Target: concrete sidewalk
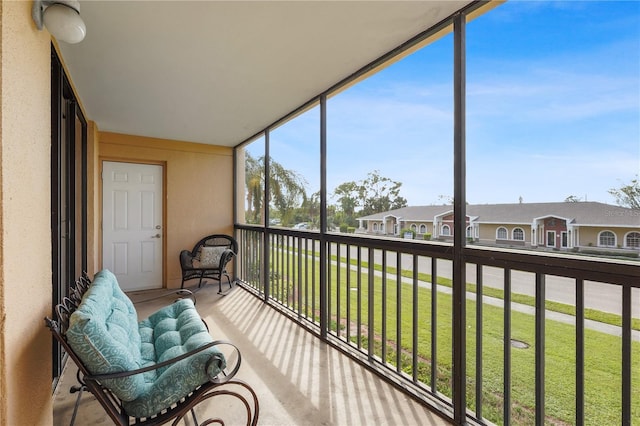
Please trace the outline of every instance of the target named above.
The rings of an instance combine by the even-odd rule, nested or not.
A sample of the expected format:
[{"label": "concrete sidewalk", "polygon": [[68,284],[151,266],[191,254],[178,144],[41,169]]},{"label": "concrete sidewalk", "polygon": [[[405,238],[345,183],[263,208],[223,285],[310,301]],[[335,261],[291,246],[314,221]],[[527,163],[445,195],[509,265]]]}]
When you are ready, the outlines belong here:
[{"label": "concrete sidewalk", "polygon": [[[622,327],[591,320],[585,318],[584,322],[585,328],[619,337],[622,337]],[[571,315],[549,310],[545,310],[545,318],[574,326],[576,325],[576,317]],[[511,310],[532,315],[535,315],[535,307],[523,304],[511,302]],[[484,295],[482,296],[483,303],[501,308],[504,308],[504,300]],[[446,286],[438,285],[438,292],[452,295],[452,288]],[[631,330],[631,339],[635,341],[640,341],[640,331],[635,330]],[[419,281],[419,286],[424,288],[431,289],[431,283],[422,281]],[[467,299],[476,301],[477,297],[476,293],[467,292]],[[402,279],[404,284],[412,284],[412,279],[404,277]],[[396,274],[387,274],[387,279],[396,280]],[[375,271],[376,276],[382,276],[382,272]]]}]

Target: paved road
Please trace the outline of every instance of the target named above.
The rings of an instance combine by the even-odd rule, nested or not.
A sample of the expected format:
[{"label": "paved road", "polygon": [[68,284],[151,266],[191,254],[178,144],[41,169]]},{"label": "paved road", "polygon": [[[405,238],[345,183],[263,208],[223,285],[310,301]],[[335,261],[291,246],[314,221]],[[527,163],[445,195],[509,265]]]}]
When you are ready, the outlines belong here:
[{"label": "paved road", "polygon": [[[611,313],[621,314],[622,308],[622,290],[621,286],[590,281],[584,281],[584,289],[585,307]],[[575,281],[569,278],[553,276],[546,276],[546,299],[571,305],[575,305]],[[511,284],[512,292],[531,296],[535,296],[535,274],[521,271],[511,271]],[[499,289],[504,289],[504,272],[501,268],[491,267],[483,267],[483,285]],[[447,278],[452,278],[452,262],[444,260],[438,260],[438,275]],[[640,319],[640,293],[639,289],[632,289],[632,316]],[[476,270],[475,265],[467,265],[467,282],[476,283]]]},{"label": "paved road", "polygon": [[[616,314],[621,314],[622,308],[622,290],[620,286],[589,281],[585,281],[585,308],[593,309]],[[575,284],[573,279],[554,276],[546,276],[546,299],[571,305],[575,305]],[[531,296],[535,296],[535,274],[513,270],[511,277],[512,292]],[[484,266],[483,271],[483,286],[499,289],[503,289],[504,279],[504,271],[500,268]],[[437,264],[437,276],[452,279],[452,261],[438,259]],[[640,319],[640,289],[633,288],[632,293],[632,317]],[[418,261],[419,272],[431,274],[431,263],[429,258],[419,256]],[[467,282],[475,283],[476,277],[476,265],[467,265]],[[402,269],[411,269],[413,260],[411,255],[402,255]],[[393,268],[396,264],[396,254],[389,252],[386,263]],[[382,252],[376,249],[374,258],[377,265],[382,263]],[[354,260],[357,255],[357,247],[352,247],[351,256]],[[362,249],[362,260],[367,261],[366,250]],[[343,246],[341,256],[346,256]],[[335,246],[331,251],[335,255]]]}]

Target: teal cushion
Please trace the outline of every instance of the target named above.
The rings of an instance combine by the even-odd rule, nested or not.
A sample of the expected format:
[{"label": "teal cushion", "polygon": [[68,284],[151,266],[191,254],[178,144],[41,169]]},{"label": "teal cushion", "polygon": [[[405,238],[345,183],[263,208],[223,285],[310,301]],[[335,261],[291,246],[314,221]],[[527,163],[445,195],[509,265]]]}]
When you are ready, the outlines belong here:
[{"label": "teal cushion", "polygon": [[[140,350],[141,346],[137,314],[132,302],[120,288],[114,275],[109,270],[103,270],[96,275],[75,312],[71,315],[66,336],[70,345],[92,374],[100,374],[133,370],[142,367],[143,363]],[[144,378],[140,374],[128,378],[105,380],[103,384],[111,389],[116,396],[124,401],[136,399],[143,392]]]},{"label": "teal cushion", "polygon": [[[146,319],[139,322],[132,302],[119,287],[115,276],[106,269],[97,274],[76,311],[71,315],[66,336],[70,345],[92,374],[100,374],[135,370],[174,358],[213,341],[191,299],[182,299],[157,311]],[[224,357],[217,348],[213,347],[163,368],[124,378],[105,380],[101,383],[121,399],[126,412],[132,417],[147,417],[152,416],[178,402],[212,377],[217,377],[226,366]],[[207,367],[212,354],[217,354],[218,358]]]},{"label": "teal cushion", "polygon": [[[139,323],[139,328],[141,339],[141,355],[145,365],[162,362],[181,355],[213,341],[198,313],[191,299],[182,299],[161,309]],[[227,366],[224,357],[217,348],[212,347],[178,362],[154,371],[154,378],[150,375],[145,376],[144,390],[137,399],[123,402],[123,406],[128,414],[135,417],[145,417],[153,415],[181,400],[195,389],[209,380],[205,366],[213,354],[218,354],[220,360],[210,363],[208,373],[215,378]]]}]

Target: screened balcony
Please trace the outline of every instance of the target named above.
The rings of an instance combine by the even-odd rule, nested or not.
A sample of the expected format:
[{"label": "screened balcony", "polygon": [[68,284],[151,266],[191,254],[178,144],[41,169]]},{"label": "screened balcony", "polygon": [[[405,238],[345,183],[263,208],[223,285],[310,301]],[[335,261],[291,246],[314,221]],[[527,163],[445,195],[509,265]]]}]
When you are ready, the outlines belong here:
[{"label": "screened balcony", "polygon": [[[286,73],[311,61],[304,49],[294,51],[307,59],[274,69],[275,55],[292,48],[294,36],[279,38],[253,67],[199,67],[198,76],[213,70],[235,83],[224,86],[229,103],[189,102],[200,87],[181,90],[178,83],[167,88],[166,98],[178,98],[188,120],[134,120],[116,131],[224,146],[234,155],[222,168],[202,171],[202,178],[172,193],[192,193],[186,221],[183,204],[172,204],[174,228],[167,230],[168,249],[176,249],[176,240],[216,227],[233,232],[240,246],[233,270],[239,287],[224,299],[207,301],[214,311],[207,315],[232,339],[245,344],[247,376],[263,387],[263,423],[404,424],[633,424],[640,418],[640,381],[638,336],[640,269],[637,257],[620,258],[586,255],[565,249],[529,250],[481,245],[469,240],[467,202],[488,202],[485,196],[528,189],[543,202],[552,187],[583,188],[585,175],[597,175],[600,158],[628,180],[637,172],[633,145],[608,134],[614,129],[629,128],[630,140],[638,133],[637,118],[620,126],[617,119],[637,112],[637,79],[624,73],[619,86],[610,87],[601,75],[564,74],[556,69],[520,68],[525,52],[552,51],[563,37],[540,37],[534,7],[514,10],[498,2],[425,2],[407,2],[385,32],[391,35],[367,43],[366,31],[336,39],[359,41],[333,58],[339,69],[324,70],[320,59],[287,83]],[[400,182],[425,204],[451,202],[446,238],[437,241],[396,238],[404,231],[386,222],[378,236],[354,227],[358,217],[345,196],[336,208],[339,185],[378,167],[386,174],[403,172]],[[599,63],[633,71],[636,39],[600,49]],[[498,44],[510,37],[487,30],[493,22],[515,22],[510,34],[531,34],[531,45]],[[288,171],[299,172],[308,185],[306,194],[279,191]],[[385,80],[387,70],[423,69],[416,79],[433,85],[419,86],[411,79]],[[255,47],[252,40],[224,44],[225,59],[242,62],[243,47]],[[543,34],[579,19],[580,11],[569,8],[567,13],[543,28]],[[194,200],[218,173],[234,183]],[[167,250],[167,287],[175,285],[177,269],[171,250]],[[118,159],[121,141],[106,132],[110,146],[99,154]],[[164,113],[176,112],[170,103],[149,103],[137,106],[148,113],[152,104]],[[107,124],[116,112],[106,91],[102,93]],[[578,144],[593,132],[604,150]],[[79,71],[74,80],[82,93],[94,95]],[[380,102],[361,96],[371,91],[394,93]],[[587,126],[599,110],[606,109],[605,124]],[[85,53],[62,47],[69,64]],[[492,62],[477,53],[496,49],[502,56]],[[557,55],[560,62],[582,64],[583,57]],[[635,247],[619,247],[615,239],[609,248],[636,255]],[[568,142],[543,144],[554,133],[560,133]],[[381,22],[390,3],[373,13],[374,23]],[[356,22],[366,11],[349,8],[348,18]],[[187,124],[215,119],[215,125],[205,129]],[[425,25],[408,18],[417,6]],[[541,91],[555,95],[545,102],[532,95]],[[159,162],[152,147],[140,155]],[[576,114],[584,130],[571,132]],[[510,202],[524,202],[521,194],[510,192]],[[402,32],[403,22],[420,27],[407,32]],[[530,15],[527,27],[513,17]],[[133,61],[137,51],[128,52],[122,63]],[[127,86],[132,93],[145,87],[139,83]],[[251,14],[254,29],[265,23]],[[279,22],[277,10],[264,22]],[[514,102],[514,92],[525,97],[523,104]],[[330,40],[313,52],[330,50]],[[574,194],[566,202],[588,201]],[[625,229],[640,228],[640,222],[631,221]],[[349,54],[362,53],[354,66]],[[521,104],[539,105],[533,112]],[[509,132],[501,130],[515,117]],[[612,58],[633,58],[618,64]],[[500,104],[493,97],[507,93]],[[190,158],[179,166],[188,170]],[[371,173],[369,183],[382,176]],[[583,168],[588,172],[571,180]],[[537,141],[524,140],[532,133]],[[277,339],[277,347],[265,335]]]}]

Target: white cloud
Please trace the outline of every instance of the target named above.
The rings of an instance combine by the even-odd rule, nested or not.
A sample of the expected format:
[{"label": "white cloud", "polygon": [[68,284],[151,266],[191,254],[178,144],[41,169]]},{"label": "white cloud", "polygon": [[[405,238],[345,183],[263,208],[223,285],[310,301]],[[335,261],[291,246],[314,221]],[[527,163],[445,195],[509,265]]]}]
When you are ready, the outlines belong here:
[{"label": "white cloud", "polygon": [[[640,63],[637,15],[604,20],[600,14],[591,27],[583,29],[587,37],[596,25],[601,30],[596,42],[582,40],[578,28],[571,27],[573,33],[554,39],[553,30],[562,35],[567,28],[557,28],[557,20],[545,27],[542,12],[549,9],[589,8],[589,2],[519,2],[519,7],[503,6],[477,20],[513,22],[513,40],[498,36],[490,46],[469,47],[467,87],[467,185],[469,202],[517,202],[520,195],[527,201],[561,201],[570,195],[606,202],[613,202],[607,190],[634,177],[640,168]],[[402,77],[391,68],[379,78],[367,80],[328,100],[328,190],[332,191],[341,182],[363,180],[368,172],[379,170],[381,175],[403,182],[402,193],[412,205],[438,202],[438,196],[452,194],[453,122],[452,88],[450,68],[434,64],[433,60],[450,61],[451,56],[426,60],[417,54],[404,59],[416,62],[404,65]],[[287,167],[303,172],[314,189],[319,183],[319,132],[318,115],[316,111],[274,132],[272,154]],[[630,18],[637,32],[621,36],[618,27]],[[530,32],[521,27],[521,20],[535,18]],[[542,42],[535,38],[538,29],[546,37]],[[554,42],[566,42],[563,49],[555,48]],[[569,43],[575,43],[574,49],[566,49]],[[406,70],[415,67],[414,75]]]}]

